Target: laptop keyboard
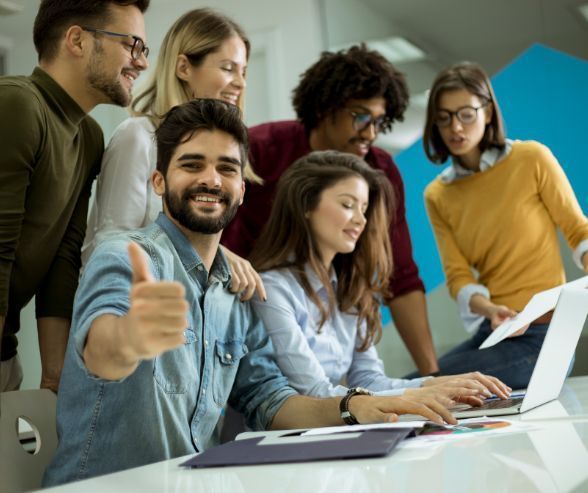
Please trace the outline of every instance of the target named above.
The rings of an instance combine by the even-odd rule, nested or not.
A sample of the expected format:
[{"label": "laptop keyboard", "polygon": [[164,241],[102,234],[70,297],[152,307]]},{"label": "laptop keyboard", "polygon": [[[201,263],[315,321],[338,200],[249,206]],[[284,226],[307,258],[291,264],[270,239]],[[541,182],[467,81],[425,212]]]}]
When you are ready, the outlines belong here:
[{"label": "laptop keyboard", "polygon": [[474,408],[478,410],[481,409],[489,410],[487,409],[503,409],[512,407],[521,404],[523,400],[523,397],[516,398],[508,399],[505,400],[497,399],[486,402],[481,406]]}]

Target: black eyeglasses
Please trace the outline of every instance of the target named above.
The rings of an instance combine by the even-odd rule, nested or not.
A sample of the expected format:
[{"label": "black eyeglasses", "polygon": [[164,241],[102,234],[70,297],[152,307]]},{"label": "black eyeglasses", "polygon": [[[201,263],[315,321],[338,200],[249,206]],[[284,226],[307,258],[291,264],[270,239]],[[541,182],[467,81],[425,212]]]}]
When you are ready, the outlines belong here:
[{"label": "black eyeglasses", "polygon": [[120,33],[108,31],[100,29],[93,28],[81,26],[84,31],[96,33],[111,36],[131,38],[134,42],[130,48],[131,57],[135,60],[138,60],[142,54],[147,58],[149,54],[149,49],[141,38],[135,35],[131,34]]},{"label": "black eyeglasses", "polygon": [[350,113],[353,119],[352,122],[352,126],[356,131],[361,132],[373,124],[376,132],[377,133],[388,130],[390,126],[390,120],[386,116],[382,116],[375,118],[369,113],[363,113],[352,111],[354,110],[346,110]]},{"label": "black eyeglasses", "polygon": [[439,110],[435,118],[435,123],[440,127],[447,127],[451,125],[454,114],[461,123],[468,125],[473,123],[477,120],[478,111],[488,105],[490,103],[485,103],[478,107],[464,106],[455,111]]}]

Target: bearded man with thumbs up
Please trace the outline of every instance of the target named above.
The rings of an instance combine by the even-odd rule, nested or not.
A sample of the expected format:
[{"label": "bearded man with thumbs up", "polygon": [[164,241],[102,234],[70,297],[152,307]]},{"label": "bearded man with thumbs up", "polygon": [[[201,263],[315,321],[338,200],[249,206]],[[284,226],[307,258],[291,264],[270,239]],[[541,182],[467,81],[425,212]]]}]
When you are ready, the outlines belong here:
[{"label": "bearded man with thumbs up", "polygon": [[[244,191],[242,172],[247,155],[247,132],[237,107],[217,100],[195,100],[172,109],[156,132],[158,154],[157,167],[152,178],[154,189],[163,199],[163,213],[148,227],[107,240],[95,250],[84,271],[75,300],[74,316],[58,398],[58,450],[45,475],[44,485],[54,485],[201,451],[216,444],[213,432],[227,402],[244,415],[252,429],[313,427],[344,424],[339,409],[341,397],[319,399],[296,395],[274,361],[272,345],[262,324],[249,305],[229,290],[230,270],[218,243],[222,232],[242,202]],[[393,421],[401,413],[417,413],[437,422],[454,421],[442,399],[358,396],[348,401],[350,411],[359,422]]]}]

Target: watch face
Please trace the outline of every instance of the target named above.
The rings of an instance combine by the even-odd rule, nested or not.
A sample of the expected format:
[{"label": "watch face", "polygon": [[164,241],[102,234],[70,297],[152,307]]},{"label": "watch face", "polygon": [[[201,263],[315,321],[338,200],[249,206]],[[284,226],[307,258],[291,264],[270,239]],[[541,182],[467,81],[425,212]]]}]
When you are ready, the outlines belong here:
[{"label": "watch face", "polygon": [[368,395],[372,395],[372,392],[365,388],[361,387],[353,387],[355,388],[351,388],[348,390],[348,394],[355,394]]}]

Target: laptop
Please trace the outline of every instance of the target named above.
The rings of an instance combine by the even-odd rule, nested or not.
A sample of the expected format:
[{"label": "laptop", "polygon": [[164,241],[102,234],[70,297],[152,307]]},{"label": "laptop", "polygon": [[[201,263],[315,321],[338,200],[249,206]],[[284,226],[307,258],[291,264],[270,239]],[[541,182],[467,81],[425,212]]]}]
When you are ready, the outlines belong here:
[{"label": "laptop", "polygon": [[477,407],[461,405],[451,409],[457,419],[486,416],[509,415],[523,413],[558,398],[570,365],[588,313],[588,289],[570,287],[562,289],[530,380],[524,396],[504,400],[498,399],[492,399]]}]

